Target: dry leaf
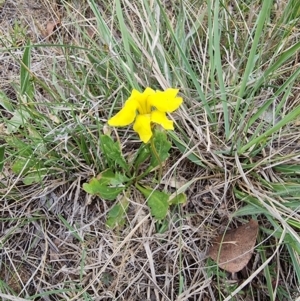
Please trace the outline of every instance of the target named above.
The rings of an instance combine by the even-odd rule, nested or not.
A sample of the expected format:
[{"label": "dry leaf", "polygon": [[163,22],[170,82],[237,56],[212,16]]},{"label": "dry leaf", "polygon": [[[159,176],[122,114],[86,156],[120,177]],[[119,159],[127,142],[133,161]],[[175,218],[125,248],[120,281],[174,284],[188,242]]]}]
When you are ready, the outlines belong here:
[{"label": "dry leaf", "polygon": [[50,113],[48,116],[50,119],[51,120],[55,123],[58,124],[62,123],[61,122],[59,118],[57,116]]},{"label": "dry leaf", "polygon": [[97,32],[95,28],[93,27],[88,27],[87,29],[87,33],[90,38],[93,39],[95,36]]},{"label": "dry leaf", "polygon": [[60,27],[61,23],[59,20],[57,21],[50,21],[47,23],[46,30],[47,37],[49,38],[58,27]]},{"label": "dry leaf", "polygon": [[226,231],[225,235],[223,234],[217,237],[215,241],[209,251],[209,256],[215,261],[216,261],[219,267],[227,271],[232,273],[237,272],[243,269],[248,263],[252,255],[258,233],[258,224],[256,220],[251,220],[246,224],[234,229]]}]

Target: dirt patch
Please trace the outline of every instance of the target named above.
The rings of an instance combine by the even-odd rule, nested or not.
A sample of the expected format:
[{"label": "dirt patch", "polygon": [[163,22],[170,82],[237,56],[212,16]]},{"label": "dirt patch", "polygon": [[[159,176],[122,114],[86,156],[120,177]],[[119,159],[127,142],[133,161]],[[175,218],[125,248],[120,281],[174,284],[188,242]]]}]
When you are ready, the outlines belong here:
[{"label": "dirt patch", "polygon": [[0,9],[0,29],[3,35],[8,38],[15,35],[13,33],[19,33],[21,38],[22,35],[26,36],[31,38],[31,42],[40,41],[41,37],[43,34],[47,24],[47,22],[57,20],[59,17],[59,13],[58,6],[56,1],[41,1],[27,0],[29,1],[19,0],[15,1],[11,0],[6,0]]}]

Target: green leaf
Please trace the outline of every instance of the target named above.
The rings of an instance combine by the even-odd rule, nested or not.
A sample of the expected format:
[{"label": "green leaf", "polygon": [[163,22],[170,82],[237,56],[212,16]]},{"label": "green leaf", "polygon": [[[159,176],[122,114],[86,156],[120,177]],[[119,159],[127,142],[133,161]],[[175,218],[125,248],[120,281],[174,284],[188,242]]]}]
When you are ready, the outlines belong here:
[{"label": "green leaf", "polygon": [[1,106],[7,111],[11,113],[13,113],[14,110],[10,99],[4,92],[0,90],[0,106]]},{"label": "green leaf", "polygon": [[114,186],[122,185],[130,179],[124,175],[120,173],[115,173],[110,169],[108,169],[104,171],[97,176],[97,179],[101,181],[102,184],[108,184]]},{"label": "green leaf", "polygon": [[262,37],[264,27],[268,19],[272,5],[272,2],[268,1],[263,1],[262,7],[259,14],[255,25],[252,29],[252,34],[254,34],[254,39],[251,38],[251,47],[249,55],[247,57],[247,63],[244,72],[243,76],[241,78],[242,80],[240,84],[238,93],[237,102],[235,106],[234,115],[231,122],[232,126],[236,123],[237,118],[240,113],[240,108],[241,102],[244,96],[247,85],[249,81],[250,76],[256,65],[257,53],[258,49],[258,45],[261,40],[261,35]]},{"label": "green leaf", "polygon": [[34,92],[34,87],[32,81],[32,76],[30,71],[31,65],[31,53],[32,45],[31,47],[30,42],[29,40],[25,48],[23,56],[22,61],[20,72],[21,95],[26,95],[31,99],[33,98]]},{"label": "green leaf", "polygon": [[[262,227],[260,229],[269,235],[271,235],[279,239],[282,236],[283,230],[281,226],[272,216],[268,215],[266,215],[266,216],[269,221],[273,226],[275,230],[275,231],[268,228]],[[284,243],[289,244],[300,256],[300,244],[296,238],[295,240],[295,236],[290,233],[292,232],[287,231],[284,238]]]},{"label": "green leaf", "polygon": [[265,209],[254,204],[249,204],[242,207],[236,211],[232,214],[232,217],[247,216],[251,215],[268,214],[268,211]]},{"label": "green leaf", "polygon": [[169,155],[169,151],[171,147],[171,143],[168,141],[166,133],[161,131],[155,131],[153,136],[152,138],[151,149],[152,155],[151,159],[150,166],[154,167],[160,164],[165,161],[168,157]]},{"label": "green leaf", "polygon": [[111,179],[111,185],[115,186],[122,185],[130,180],[128,177],[122,174],[117,172],[116,174],[115,172],[115,177]]},{"label": "green leaf", "polygon": [[[119,174],[115,174],[109,169],[97,176],[97,178],[92,178],[89,183],[84,183],[83,185],[83,189],[88,193],[93,195],[97,195],[107,200],[114,200],[125,188],[122,181],[128,178],[124,176]],[[121,187],[119,186],[122,185]]]},{"label": "green leaf", "polygon": [[47,174],[47,171],[43,170],[45,171],[34,171],[27,174],[23,179],[23,183],[26,185],[30,185],[34,183],[40,183],[45,175]]},{"label": "green leaf", "polygon": [[7,131],[9,134],[17,132],[20,127],[21,126],[25,126],[30,117],[30,115],[28,112],[21,109],[20,110],[16,110],[13,114],[12,118],[11,119],[7,121]]},{"label": "green leaf", "polygon": [[33,152],[30,144],[23,141],[15,136],[11,136],[6,139],[6,141],[8,144],[10,146],[17,149],[19,153],[19,155],[25,157],[29,157]]},{"label": "green leaf", "polygon": [[141,145],[138,151],[137,152],[136,158],[134,160],[134,164],[135,168],[137,168],[149,158],[151,154],[150,148],[150,144],[141,144]]},{"label": "green leaf", "polygon": [[278,122],[271,128],[267,130],[261,135],[257,137],[251,137],[248,143],[240,148],[238,151],[239,154],[244,154],[250,148],[254,145],[256,145],[260,143],[264,143],[265,144],[266,139],[271,136],[282,128],[290,122],[296,120],[296,119],[300,114],[300,107],[296,105],[296,107]]},{"label": "green leaf", "polygon": [[173,23],[171,22],[167,13],[163,6],[162,1],[157,1],[157,3],[160,8],[163,20],[164,20],[168,31],[172,37],[172,41],[175,43],[178,50],[180,54],[179,55],[180,58],[183,62],[186,69],[185,69],[188,74],[189,74],[189,78],[193,83],[193,85],[196,89],[197,93],[199,96],[205,110],[209,118],[210,122],[215,122],[215,118],[213,116],[211,109],[208,104],[207,99],[203,91],[200,83],[199,82],[199,75],[195,72],[190,60],[189,59],[187,55],[184,51],[179,38],[175,33],[173,29]]},{"label": "green leaf", "polygon": [[0,149],[0,171],[1,173],[4,165],[4,158],[5,150],[5,146],[1,146]]},{"label": "green leaf", "polygon": [[24,173],[29,170],[28,169],[34,165],[34,162],[28,158],[19,158],[21,159],[17,159],[12,166],[12,171],[16,174],[20,174],[22,172]]},{"label": "green leaf", "polygon": [[163,220],[158,223],[157,222],[156,229],[157,233],[162,234],[166,232],[168,230],[169,226],[169,221],[166,219]]},{"label": "green leaf", "polygon": [[88,193],[92,195],[97,195],[107,200],[115,200],[118,195],[124,190],[124,187],[111,187],[105,184],[101,183],[102,182],[96,179],[97,178],[92,178],[89,183],[84,183],[83,185],[83,189]]},{"label": "green leaf", "polygon": [[58,218],[62,221],[65,226],[70,232],[79,242],[84,243],[84,240],[78,232],[78,230],[71,225],[62,215],[58,214]]},{"label": "green leaf", "polygon": [[141,185],[136,185],[139,190],[147,199],[147,203],[150,208],[151,212],[151,215],[155,217],[157,220],[161,220],[165,218],[167,214],[169,206],[168,199],[169,199],[169,195],[163,192],[162,192],[155,190],[145,188],[140,186]]},{"label": "green leaf", "polygon": [[122,6],[120,0],[116,0],[115,3],[117,19],[120,26],[119,27],[121,32],[121,36],[123,37],[122,41],[124,48],[126,56],[126,62],[129,67],[129,71],[131,74],[132,81],[131,85],[133,86],[137,86],[136,78],[134,75],[134,67],[136,66],[132,59],[132,53],[131,55],[132,50],[129,43],[132,42],[133,45],[134,43],[132,40],[132,35],[128,33],[128,28],[125,22],[123,15],[124,14],[126,15]]},{"label": "green leaf", "polygon": [[169,135],[174,143],[181,153],[185,155],[188,153],[190,154],[186,156],[189,160],[197,165],[204,167],[206,166],[202,163],[202,162],[199,156],[198,156],[193,152],[190,151],[190,147],[186,145],[186,143],[179,139],[179,138],[175,133],[170,131],[169,134]]},{"label": "green leaf", "polygon": [[182,193],[181,193],[179,194],[178,194],[173,198],[170,200],[169,199],[169,203],[170,205],[174,205],[185,204],[187,202],[187,198],[186,194]]},{"label": "green leaf", "polygon": [[270,64],[269,68],[266,69],[260,78],[256,81],[255,90],[259,89],[263,82],[267,80],[269,75],[280,68],[286,61],[295,55],[295,53],[299,52],[300,48],[300,42],[298,42],[292,46],[286,50],[286,51],[281,54],[277,61],[272,64]]},{"label": "green leaf", "polygon": [[102,135],[100,136],[101,148],[102,150],[109,163],[114,163],[118,165],[128,172],[129,171],[129,167],[124,158],[121,152],[121,150],[120,146],[118,142],[114,142],[112,138],[110,136],[106,135]]},{"label": "green leaf", "polygon": [[222,44],[221,41],[221,37],[223,34],[219,26],[220,22],[220,15],[216,12],[220,11],[220,5],[219,1],[208,1],[209,9],[215,13],[213,13],[208,15],[208,19],[209,25],[213,30],[208,30],[209,37],[208,42],[209,40],[209,56],[211,57],[210,61],[212,70],[212,73],[215,68],[216,74],[213,76],[217,76],[217,80],[220,91],[220,97],[222,104],[224,115],[224,126],[226,139],[228,139],[230,134],[230,123],[229,116],[230,116],[226,90],[225,86],[224,77],[223,62],[222,64],[223,56],[221,53]]},{"label": "green leaf", "polygon": [[129,205],[129,201],[128,201],[127,197],[123,197],[121,201],[110,209],[106,223],[106,226],[109,228],[114,228],[118,226],[123,226],[126,220],[126,213],[128,209]]},{"label": "green leaf", "polygon": [[[288,245],[286,246],[288,251],[289,251],[290,257],[292,261],[291,266],[293,266],[295,268],[295,272],[297,276],[298,279],[300,279],[300,272],[299,259],[299,255],[298,257],[299,251],[297,255],[295,251],[294,253],[294,249],[289,245]],[[298,281],[299,283],[299,280]]]},{"label": "green leaf", "polygon": [[282,164],[280,165],[274,166],[274,170],[281,172],[285,174],[300,174],[300,166],[298,165],[294,165]]},{"label": "green leaf", "polygon": [[273,183],[269,185],[274,189],[275,194],[282,196],[292,196],[296,197],[300,195],[300,184],[294,183]]}]

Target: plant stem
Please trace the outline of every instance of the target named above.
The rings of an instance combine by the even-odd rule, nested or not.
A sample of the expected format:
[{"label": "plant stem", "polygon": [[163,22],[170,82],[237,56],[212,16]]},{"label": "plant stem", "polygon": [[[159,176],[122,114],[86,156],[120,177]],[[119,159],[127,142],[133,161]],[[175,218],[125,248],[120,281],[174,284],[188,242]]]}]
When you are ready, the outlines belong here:
[{"label": "plant stem", "polygon": [[151,141],[151,147],[153,151],[153,153],[157,160],[159,164],[159,169],[158,180],[159,184],[161,182],[162,174],[162,163],[160,159],[154,144],[154,140],[152,136]]}]

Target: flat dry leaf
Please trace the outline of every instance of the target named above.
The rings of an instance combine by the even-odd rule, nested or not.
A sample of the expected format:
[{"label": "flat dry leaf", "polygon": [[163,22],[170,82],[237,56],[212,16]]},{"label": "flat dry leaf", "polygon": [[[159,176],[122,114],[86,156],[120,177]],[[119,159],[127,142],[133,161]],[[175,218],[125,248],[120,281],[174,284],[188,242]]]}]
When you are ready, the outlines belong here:
[{"label": "flat dry leaf", "polygon": [[215,261],[216,261],[219,267],[227,271],[232,273],[237,272],[243,269],[248,263],[252,255],[258,233],[258,224],[256,220],[251,219],[248,223],[239,227],[238,228],[226,231],[226,233],[218,236],[211,247],[209,251],[209,256]]},{"label": "flat dry leaf", "polygon": [[93,27],[88,27],[87,29],[87,33],[90,38],[93,39],[95,36],[97,32],[95,28]]},{"label": "flat dry leaf", "polygon": [[48,38],[53,34],[56,29],[60,27],[61,23],[58,19],[57,21],[49,21],[46,26],[46,34]]}]

